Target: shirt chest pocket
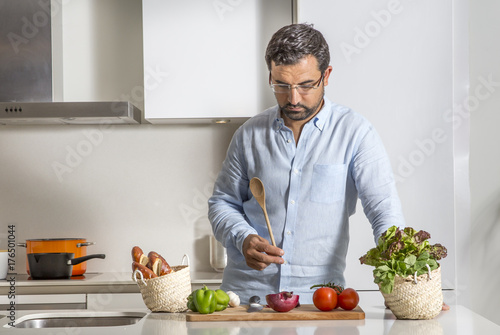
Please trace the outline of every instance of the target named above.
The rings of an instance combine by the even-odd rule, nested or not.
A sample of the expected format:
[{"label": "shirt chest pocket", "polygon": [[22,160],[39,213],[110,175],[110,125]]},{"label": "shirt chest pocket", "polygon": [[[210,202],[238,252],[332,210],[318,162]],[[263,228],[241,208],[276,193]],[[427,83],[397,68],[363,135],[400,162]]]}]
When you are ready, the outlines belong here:
[{"label": "shirt chest pocket", "polygon": [[313,167],[311,186],[311,192],[310,199],[312,202],[327,203],[327,204],[342,200],[345,198],[346,181],[347,171],[347,164],[324,165],[316,164]]}]

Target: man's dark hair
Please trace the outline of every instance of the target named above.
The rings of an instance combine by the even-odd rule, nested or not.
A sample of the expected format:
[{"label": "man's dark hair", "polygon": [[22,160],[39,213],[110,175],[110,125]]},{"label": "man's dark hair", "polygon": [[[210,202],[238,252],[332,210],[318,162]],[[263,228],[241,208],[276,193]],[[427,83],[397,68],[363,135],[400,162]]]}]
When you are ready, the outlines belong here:
[{"label": "man's dark hair", "polygon": [[265,59],[270,72],[272,61],[277,65],[292,65],[297,64],[300,60],[309,55],[313,56],[317,59],[319,69],[323,74],[329,65],[330,61],[330,56],[328,44],[322,34],[318,30],[314,29],[312,24],[291,24],[280,29],[273,35],[267,47]]}]

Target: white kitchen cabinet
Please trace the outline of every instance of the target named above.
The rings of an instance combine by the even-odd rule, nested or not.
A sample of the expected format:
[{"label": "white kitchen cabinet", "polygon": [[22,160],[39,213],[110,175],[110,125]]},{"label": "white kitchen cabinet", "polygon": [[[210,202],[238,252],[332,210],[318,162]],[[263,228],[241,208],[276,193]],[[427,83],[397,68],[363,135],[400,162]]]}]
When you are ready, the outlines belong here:
[{"label": "white kitchen cabinet", "polygon": [[125,310],[147,308],[142,298],[141,293],[118,293],[102,292],[104,293],[87,294],[87,309],[94,311],[118,310],[122,309]]},{"label": "white kitchen cabinet", "polygon": [[[330,47],[333,72],[325,94],[332,100],[346,106],[363,115],[373,124],[382,138],[390,158],[407,225],[431,232],[431,243],[440,243],[448,248],[448,257],[441,261],[443,289],[455,289],[456,270],[455,266],[456,248],[455,244],[456,222],[462,218],[457,214],[460,210],[455,201],[464,195],[457,192],[456,181],[464,167],[459,165],[454,151],[468,129],[460,126],[467,109],[467,68],[466,64],[467,50],[461,49],[460,36],[468,24],[458,16],[465,2],[423,0],[419,1],[380,0],[372,1],[346,1],[308,0],[298,2],[298,21],[313,23],[324,35]],[[350,221],[350,243],[347,261],[346,280],[347,284],[358,289],[377,289],[372,276],[373,267],[359,264],[359,259],[367,250],[375,246],[370,226],[365,217],[360,204],[358,210]]]},{"label": "white kitchen cabinet", "polygon": [[11,305],[12,301],[15,301],[15,310],[44,310],[67,309],[82,309],[86,308],[86,294],[32,294],[26,295],[16,294],[15,300],[11,300],[7,295],[3,296],[0,296],[0,308],[4,311],[8,309]]},{"label": "white kitchen cabinet", "polygon": [[144,93],[145,97],[145,118],[152,123],[191,122],[244,119],[255,115],[276,103],[268,85],[268,72],[264,59],[265,49],[272,34],[281,27],[292,22],[292,0],[258,0],[252,1],[230,0],[193,0],[188,2],[169,0],[148,0],[143,2]]},{"label": "white kitchen cabinet", "polygon": [[74,0],[72,1],[52,1],[52,27],[53,69],[54,101],[129,101],[143,111],[142,64],[142,48],[141,1],[133,0]]},{"label": "white kitchen cabinet", "polygon": [[[104,291],[100,293],[84,294],[86,293],[76,294],[51,294],[29,295],[16,295],[16,309],[21,310],[44,310],[67,309],[88,309],[94,311],[125,309],[136,309],[145,308],[141,293],[116,293]],[[5,295],[0,298],[0,305],[4,311],[9,305],[10,301]]]}]

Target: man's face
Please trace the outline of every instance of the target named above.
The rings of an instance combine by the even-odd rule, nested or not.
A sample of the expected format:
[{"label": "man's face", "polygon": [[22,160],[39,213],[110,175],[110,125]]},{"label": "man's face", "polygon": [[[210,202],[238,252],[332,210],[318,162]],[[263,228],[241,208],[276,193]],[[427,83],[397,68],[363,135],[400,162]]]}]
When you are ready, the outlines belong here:
[{"label": "man's face", "polygon": [[309,94],[300,94],[296,88],[292,88],[288,93],[275,93],[276,98],[281,110],[282,116],[292,121],[307,121],[318,112],[322,105],[324,92],[324,88],[328,83],[328,79],[332,69],[329,67],[325,72],[322,81],[322,73],[319,71],[317,59],[313,56],[307,56],[294,65],[282,65],[276,66],[272,61],[271,74],[271,84],[282,84],[295,86],[296,85],[305,85],[309,86],[313,85],[318,88],[309,90]]}]

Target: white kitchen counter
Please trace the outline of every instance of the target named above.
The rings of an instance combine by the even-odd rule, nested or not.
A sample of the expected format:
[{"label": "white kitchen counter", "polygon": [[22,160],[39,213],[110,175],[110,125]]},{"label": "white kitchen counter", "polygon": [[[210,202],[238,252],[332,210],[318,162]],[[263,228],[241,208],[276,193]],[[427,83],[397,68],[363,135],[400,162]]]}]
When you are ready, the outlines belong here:
[{"label": "white kitchen counter", "polygon": [[[33,280],[26,274],[8,275],[6,280],[0,280],[0,296],[7,295],[11,288],[11,283],[8,278],[15,277],[14,286],[16,295],[55,294],[76,294],[99,293],[107,292],[114,293],[138,293],[139,289],[137,285],[132,279],[132,272],[127,272],[119,273],[111,272],[109,273],[86,273],[81,276],[71,277],[71,279],[45,280]],[[222,281],[222,273],[212,272],[191,272],[191,278],[192,284],[220,285]]]},{"label": "white kitchen counter", "polygon": [[[72,334],[172,334],[176,335],[193,334],[223,335],[244,334],[307,334],[316,335],[340,333],[345,334],[388,334],[392,335],[405,334],[425,335],[454,334],[466,335],[477,334],[500,334],[500,326],[460,305],[450,305],[451,309],[442,313],[432,320],[397,320],[392,313],[383,306],[383,300],[379,292],[360,292],[360,305],[365,312],[366,319],[362,320],[295,321],[207,322],[186,322],[184,313],[148,313],[141,321],[134,325],[123,327],[83,328],[67,329],[52,329],[36,330],[38,334],[53,334],[57,333]],[[3,327],[9,322],[8,318],[1,318],[0,323],[0,333],[32,334],[35,330],[29,329],[15,329]],[[16,318],[18,319],[27,314],[37,313],[37,311],[26,311],[17,313]]]}]

